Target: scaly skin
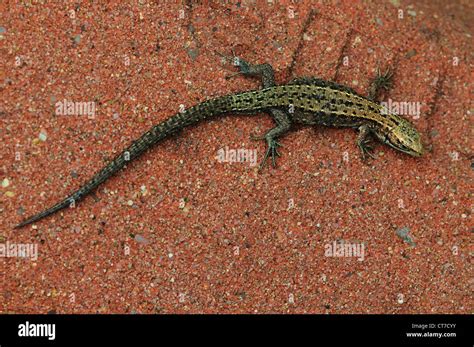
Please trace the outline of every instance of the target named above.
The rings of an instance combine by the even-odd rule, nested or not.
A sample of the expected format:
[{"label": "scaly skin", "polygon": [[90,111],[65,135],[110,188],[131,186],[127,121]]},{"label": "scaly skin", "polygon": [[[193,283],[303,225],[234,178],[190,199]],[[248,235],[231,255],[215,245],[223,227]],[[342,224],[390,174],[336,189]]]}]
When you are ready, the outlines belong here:
[{"label": "scaly skin", "polygon": [[365,98],[349,88],[336,83],[315,78],[304,78],[296,79],[285,85],[275,86],[273,69],[269,64],[252,65],[235,57],[241,74],[248,76],[261,76],[264,88],[220,97],[203,102],[175,115],[153,127],[134,142],[95,175],[84,185],[65,199],[48,209],[21,222],[14,228],[19,228],[39,220],[80,200],[121,169],[130,161],[136,158],[155,144],[184,128],[204,120],[228,113],[246,113],[267,112],[272,115],[277,125],[260,138],[267,141],[268,147],[260,168],[271,154],[275,166],[275,157],[279,155],[277,148],[280,144],[275,140],[288,132],[294,124],[331,126],[336,127],[350,127],[360,129],[357,143],[364,158],[366,154],[372,156],[368,142],[370,134],[374,134],[379,140],[398,150],[414,156],[422,155],[423,149],[418,132],[408,121],[399,116],[383,112],[383,107],[374,101],[380,88],[386,88],[390,82],[390,74],[376,77],[369,91],[369,97]]}]

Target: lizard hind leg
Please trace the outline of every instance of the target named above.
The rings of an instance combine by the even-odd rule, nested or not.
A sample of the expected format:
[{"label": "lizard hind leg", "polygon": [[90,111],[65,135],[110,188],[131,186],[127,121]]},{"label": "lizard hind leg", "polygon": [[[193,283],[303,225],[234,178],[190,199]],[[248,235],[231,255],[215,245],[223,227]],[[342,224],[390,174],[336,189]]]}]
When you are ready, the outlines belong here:
[{"label": "lizard hind leg", "polygon": [[260,64],[253,65],[239,58],[236,58],[238,63],[238,67],[241,74],[245,76],[253,76],[260,77],[262,81],[263,88],[267,88],[275,86],[275,82],[274,73],[273,67],[268,63]]},{"label": "lizard hind leg", "polygon": [[268,63],[260,64],[252,64],[243,59],[239,57],[235,56],[235,54],[231,57],[218,53],[223,59],[232,61],[233,65],[237,67],[239,71],[227,77],[230,78],[239,75],[255,77],[261,78],[263,87],[264,88],[275,86],[274,70],[272,66]]},{"label": "lizard hind leg", "polygon": [[283,146],[276,140],[285,134],[290,130],[291,126],[291,121],[288,113],[280,109],[273,108],[269,110],[269,111],[275,120],[277,124],[275,127],[266,132],[264,136],[257,136],[251,135],[251,140],[266,140],[267,144],[267,149],[265,153],[264,157],[260,165],[259,170],[263,168],[268,158],[271,156],[273,168],[276,166],[276,157],[280,155],[278,151],[278,147]]}]

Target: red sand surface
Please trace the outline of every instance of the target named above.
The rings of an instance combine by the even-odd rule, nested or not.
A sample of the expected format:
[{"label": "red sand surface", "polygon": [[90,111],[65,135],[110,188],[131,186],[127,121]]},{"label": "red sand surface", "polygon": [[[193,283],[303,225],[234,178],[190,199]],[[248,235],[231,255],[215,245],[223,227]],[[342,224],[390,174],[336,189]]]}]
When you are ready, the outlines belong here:
[{"label": "red sand surface", "polygon": [[[1,99],[0,114],[1,130],[0,244],[34,244],[38,251],[37,259],[2,257],[0,312],[19,313],[131,313],[274,313],[469,313],[473,312],[472,283],[472,44],[473,2],[413,2],[397,0],[360,3],[349,1],[294,4],[276,1],[230,3],[215,1],[209,5],[159,4],[139,0],[135,5],[47,4],[29,1],[0,5]],[[212,97],[259,87],[259,82],[239,76],[225,80],[232,67],[225,65],[214,51],[238,55],[252,62],[273,64],[279,84],[295,76],[312,75],[341,82],[364,94],[377,68],[395,67],[394,87],[382,100],[421,102],[421,116],[409,117],[420,131],[429,151],[417,160],[378,143],[375,148],[376,159],[364,163],[355,144],[356,133],[349,129],[305,128],[285,136],[277,169],[267,167],[261,172],[247,163],[223,163],[215,159],[220,148],[256,150],[260,162],[266,143],[250,141],[249,134],[263,132],[273,125],[268,115],[223,117],[187,130],[152,149],[77,205],[20,230],[11,230],[16,223],[66,197],[145,130],[185,107]],[[55,114],[57,101],[96,102],[95,117]],[[365,247],[364,259],[325,256],[326,247],[342,242]]]}]

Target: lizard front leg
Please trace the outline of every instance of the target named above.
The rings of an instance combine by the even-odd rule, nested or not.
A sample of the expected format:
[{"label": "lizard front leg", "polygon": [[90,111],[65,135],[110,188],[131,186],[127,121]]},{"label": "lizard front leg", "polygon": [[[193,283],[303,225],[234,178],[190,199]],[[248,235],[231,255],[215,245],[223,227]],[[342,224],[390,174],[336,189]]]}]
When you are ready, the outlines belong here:
[{"label": "lizard front leg", "polygon": [[378,95],[382,89],[388,90],[392,87],[393,71],[389,67],[383,75],[377,67],[376,77],[372,81],[368,91],[368,98],[372,101],[376,101]]},{"label": "lizard front leg", "polygon": [[[375,102],[379,94],[382,89],[389,90],[392,86],[393,70],[387,69],[385,73],[381,73],[379,68],[377,68],[376,76],[373,79],[369,87],[368,92],[368,99]],[[363,124],[358,128],[359,132],[357,139],[357,145],[361,151],[363,160],[367,159],[367,155],[374,159],[375,157],[372,151],[372,147],[370,146],[371,138],[371,134],[373,131],[369,125]]]},{"label": "lizard front leg", "polygon": [[363,125],[362,125],[358,128],[359,132],[357,139],[357,144],[362,154],[363,161],[364,159],[365,161],[367,155],[374,159],[375,159],[375,157],[372,152],[372,148],[369,144],[371,141],[371,131],[370,127],[366,124],[365,124]]}]

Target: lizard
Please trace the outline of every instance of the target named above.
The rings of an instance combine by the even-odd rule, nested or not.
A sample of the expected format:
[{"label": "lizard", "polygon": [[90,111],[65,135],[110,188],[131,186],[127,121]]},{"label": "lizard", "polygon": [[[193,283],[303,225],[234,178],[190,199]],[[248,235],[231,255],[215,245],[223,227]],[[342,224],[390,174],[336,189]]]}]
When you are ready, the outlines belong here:
[{"label": "lizard", "polygon": [[60,202],[45,210],[26,219],[13,228],[20,228],[37,221],[79,201],[122,168],[130,161],[135,159],[158,142],[175,134],[184,128],[215,117],[226,114],[259,113],[263,112],[271,115],[276,125],[260,137],[250,136],[255,140],[266,140],[267,148],[260,166],[260,170],[270,156],[275,168],[275,158],[281,155],[277,149],[281,145],[277,140],[291,130],[294,125],[313,126],[348,127],[358,130],[357,143],[364,160],[368,156],[374,158],[370,144],[373,137],[397,150],[415,157],[421,156],[424,152],[419,132],[409,121],[400,116],[386,111],[376,100],[377,94],[383,89],[390,88],[393,73],[389,70],[383,75],[377,68],[377,76],[373,79],[366,98],[344,85],[314,77],[296,78],[284,85],[275,85],[274,68],[269,63],[253,64],[235,56],[231,57],[239,71],[235,75],[240,74],[244,76],[260,78],[263,88],[231,94],[209,99],[186,109],[154,126],[133,142],[82,186]]}]

